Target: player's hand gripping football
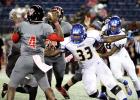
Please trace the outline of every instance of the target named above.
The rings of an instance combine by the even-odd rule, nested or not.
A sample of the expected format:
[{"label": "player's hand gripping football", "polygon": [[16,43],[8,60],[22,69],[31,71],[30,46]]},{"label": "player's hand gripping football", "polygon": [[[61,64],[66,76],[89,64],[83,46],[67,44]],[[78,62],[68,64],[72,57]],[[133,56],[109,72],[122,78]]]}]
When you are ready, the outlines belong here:
[{"label": "player's hand gripping football", "polygon": [[59,13],[56,9],[56,12],[55,10],[53,11],[49,11],[47,15],[47,19],[53,23],[57,22],[59,19]]}]

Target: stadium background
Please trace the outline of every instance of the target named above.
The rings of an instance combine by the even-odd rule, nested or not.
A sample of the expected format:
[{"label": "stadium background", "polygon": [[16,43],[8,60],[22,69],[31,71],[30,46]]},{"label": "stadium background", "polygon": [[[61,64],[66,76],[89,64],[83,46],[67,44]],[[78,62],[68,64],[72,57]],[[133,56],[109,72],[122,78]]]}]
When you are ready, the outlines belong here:
[{"label": "stadium background", "polygon": [[[108,17],[112,15],[117,15],[121,17],[122,21],[122,25],[126,32],[130,31],[130,30],[134,32],[134,36],[139,36],[140,26],[140,22],[139,24],[140,18],[140,0],[1,0],[0,5],[0,37],[4,40],[5,46],[3,47],[4,53],[2,61],[2,68],[3,68],[0,72],[0,90],[2,89],[2,85],[4,82],[8,82],[8,78],[6,76],[4,72],[6,61],[7,63],[6,57],[7,59],[8,50],[10,42],[10,33],[14,31],[13,30],[14,27],[12,22],[9,18],[9,12],[14,8],[22,7],[26,7],[30,6],[34,4],[38,4],[42,6],[44,8],[45,12],[47,12],[49,8],[50,8],[57,5],[62,7],[64,10],[64,19],[72,24],[79,22],[82,22],[83,17],[85,12],[89,11],[92,15],[94,17],[96,16],[101,21],[105,20]],[[90,100],[90,99],[86,94],[84,90],[82,82],[80,82],[74,86],[70,89],[69,93],[71,97],[71,100]],[[131,45],[133,46],[128,47],[128,51],[130,51],[130,54],[131,57],[135,63],[137,69],[137,73],[138,75],[140,74],[139,67],[139,61],[140,57],[135,56],[131,56],[131,54],[135,52],[135,55],[139,55],[140,53],[136,51],[135,48],[136,44],[135,46]],[[28,96],[28,95],[17,93],[16,98],[16,100],[27,100]],[[71,78],[71,77],[74,72],[72,70],[72,74],[70,73],[66,75],[63,83],[66,83],[67,80]],[[37,100],[43,100],[42,94],[43,95],[42,91],[38,90],[41,92],[38,92]],[[55,90],[56,97],[59,99],[63,99],[63,97]],[[130,98],[130,100],[137,100],[135,99],[136,95],[133,91],[133,96],[128,98]],[[55,84],[55,79],[53,79],[53,84]],[[131,50],[131,49],[135,50],[133,52]],[[0,100],[4,100],[1,98],[0,96]],[[130,87],[134,88],[132,85]],[[137,45],[140,49],[139,45]]]}]

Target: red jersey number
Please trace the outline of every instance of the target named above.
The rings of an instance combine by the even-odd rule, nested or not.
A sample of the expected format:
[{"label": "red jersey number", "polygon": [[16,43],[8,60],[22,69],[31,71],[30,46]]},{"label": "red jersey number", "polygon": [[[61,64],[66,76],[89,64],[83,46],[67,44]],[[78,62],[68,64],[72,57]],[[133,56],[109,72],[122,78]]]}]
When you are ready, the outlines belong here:
[{"label": "red jersey number", "polygon": [[30,37],[28,43],[31,48],[35,49],[36,47],[36,35],[35,37],[34,35]]}]

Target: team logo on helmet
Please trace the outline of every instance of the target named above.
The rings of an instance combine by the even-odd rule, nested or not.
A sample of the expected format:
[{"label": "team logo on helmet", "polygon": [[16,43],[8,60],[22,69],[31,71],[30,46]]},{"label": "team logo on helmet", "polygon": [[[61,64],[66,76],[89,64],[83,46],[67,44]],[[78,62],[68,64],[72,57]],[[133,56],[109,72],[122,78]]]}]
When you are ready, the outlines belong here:
[{"label": "team logo on helmet", "polygon": [[108,30],[109,28],[108,32],[109,30],[108,34],[111,35],[119,34],[121,30],[121,21],[120,17],[116,16],[112,16],[108,22]]},{"label": "team logo on helmet", "polygon": [[27,18],[29,22],[41,22],[42,21],[44,16],[44,12],[42,7],[38,5],[33,5],[32,7],[31,5],[29,12],[28,10]]},{"label": "team logo on helmet", "polygon": [[70,32],[72,42],[76,44],[80,43],[85,40],[86,36],[85,27],[81,24],[76,24],[72,26],[71,33]]}]

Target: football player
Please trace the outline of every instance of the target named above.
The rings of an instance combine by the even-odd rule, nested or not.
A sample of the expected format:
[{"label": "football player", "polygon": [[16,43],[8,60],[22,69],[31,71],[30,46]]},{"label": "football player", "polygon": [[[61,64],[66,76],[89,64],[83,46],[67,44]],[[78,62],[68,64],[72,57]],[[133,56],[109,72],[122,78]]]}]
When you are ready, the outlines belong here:
[{"label": "football player", "polygon": [[[25,93],[29,94],[29,100],[35,100],[37,92],[37,83],[34,77],[30,74],[31,75],[27,75],[24,79],[16,89],[16,91],[21,93]],[[9,78],[11,74],[17,60],[20,55],[20,43],[13,43],[11,49],[9,50],[11,50],[8,56],[8,63],[6,69],[6,74]],[[8,84],[4,83],[3,85],[3,89],[1,94],[2,98],[6,95],[8,88]]]},{"label": "football player", "polygon": [[[123,78],[123,74],[122,69],[125,70],[132,80],[133,83],[137,93],[139,100],[140,98],[140,83],[135,71],[135,67],[133,62],[130,57],[126,49],[125,48],[125,44],[127,43],[127,39],[123,39],[109,44],[106,44],[106,46],[108,49],[112,49],[112,48],[114,49],[114,53],[110,56],[109,57],[110,67],[113,74],[118,81],[125,85],[126,90],[127,90],[129,95],[133,94],[132,93],[132,92],[128,85],[128,81]],[[108,22],[104,29],[104,33],[108,36],[113,36],[122,35],[126,34],[121,30],[121,19],[117,16],[112,16]]]},{"label": "football player", "polygon": [[[73,55],[82,65],[82,78],[84,85],[85,88],[87,93],[90,97],[96,98],[100,98],[100,96],[98,93],[96,83],[96,75],[97,75],[104,85],[114,94],[120,99],[118,100],[127,100],[126,96],[125,95],[120,86],[117,85],[114,78],[113,77],[111,72],[107,66],[102,59],[101,59],[93,46],[96,40],[102,42],[113,42],[113,41],[121,39],[126,37],[126,35],[120,36],[119,38],[113,37],[107,37],[101,38],[99,31],[94,30],[89,28],[86,33],[84,26],[80,24],[74,24],[71,31],[71,36],[67,38],[66,37],[63,43],[62,41],[62,49],[68,49]],[[92,34],[95,33],[97,34]],[[111,80],[108,80],[109,79]]]},{"label": "football player", "polygon": [[[55,48],[54,50],[47,48],[45,50],[45,63],[53,66],[53,69],[56,80],[56,86],[55,86],[58,91],[63,95],[65,99],[69,99],[70,98],[68,94],[65,89],[61,86],[62,84],[63,79],[65,71],[65,66],[66,64],[64,58],[65,57],[64,53],[61,52],[60,48],[60,44],[59,42],[49,41],[55,44]],[[47,14],[47,22],[51,25],[52,25],[55,31],[55,32],[59,33],[58,28],[61,28],[62,29],[62,33],[63,33],[65,37],[70,35],[70,31],[72,27],[73,26],[69,23],[62,20],[63,18],[64,12],[62,8],[63,7],[57,6],[55,6],[51,8]],[[52,74],[52,70],[49,70],[48,73],[48,78],[51,85]],[[50,17],[54,17],[53,19]],[[58,24],[55,24],[56,23]],[[52,52],[54,53],[51,53]]]},{"label": "football player", "polygon": [[[21,93],[25,93],[29,94],[29,100],[35,100],[37,92],[37,83],[34,77],[32,77],[34,76],[30,74],[31,75],[27,75],[25,78],[16,89],[16,91]],[[20,42],[16,43],[13,43],[10,48],[10,50],[8,56],[8,62],[6,68],[6,74],[9,78],[11,74],[17,60],[20,55]],[[16,9],[12,9],[9,14],[11,20],[15,23],[15,27],[17,27],[18,23],[23,22],[21,21],[25,20],[25,16],[23,16],[27,14],[27,12],[25,8],[14,8]],[[8,84],[4,83],[3,86],[2,92],[1,94],[2,98],[6,95],[8,88]]]},{"label": "football player", "polygon": [[[31,6],[27,14],[27,21],[22,21],[17,28],[17,32],[15,32],[12,36],[13,43],[14,42],[16,42],[20,41],[21,43],[20,51],[20,55],[17,60],[14,68],[12,72],[10,77],[10,81],[8,85],[7,100],[14,100],[15,92],[16,89],[20,82],[24,79],[26,75],[33,74],[33,75],[41,88],[44,92],[46,96],[46,99],[53,100],[55,100],[55,97],[53,91],[50,87],[47,76],[44,71],[45,70],[41,70],[40,66],[43,64],[44,58],[44,52],[45,42],[47,35],[54,32],[52,27],[49,24],[43,23],[44,12],[42,7],[38,5],[34,5],[32,6]],[[37,63],[34,55],[38,55],[36,58],[36,59],[40,60],[40,64],[37,64]],[[51,67],[47,65],[44,66],[47,66],[51,68]]]},{"label": "football player", "polygon": [[[108,59],[107,55],[109,55],[113,53],[111,52],[107,52],[106,47],[105,49],[104,43],[103,43],[96,41],[93,46],[97,49],[95,50],[100,54],[100,58],[101,56],[108,65]],[[79,81],[83,80],[82,79],[81,67],[80,66],[79,68],[76,72],[75,74],[63,87],[68,91],[69,88],[73,85]],[[92,23],[91,24],[92,21],[90,17],[86,15],[85,16],[85,21],[84,22],[88,28],[91,28],[95,30],[95,29],[98,30],[96,29],[100,30],[101,29],[95,27],[100,26],[100,22],[98,26],[98,22]],[[102,100],[103,99],[106,100],[108,98],[110,99],[108,100],[114,100],[114,98],[113,98],[108,95],[109,96],[106,98],[105,94],[106,96],[107,94],[106,87],[102,86],[101,92],[103,96]],[[64,59],[68,62],[74,57],[71,55],[68,56]],[[95,34],[97,33],[92,33]],[[81,64],[79,65],[81,66]]]}]

